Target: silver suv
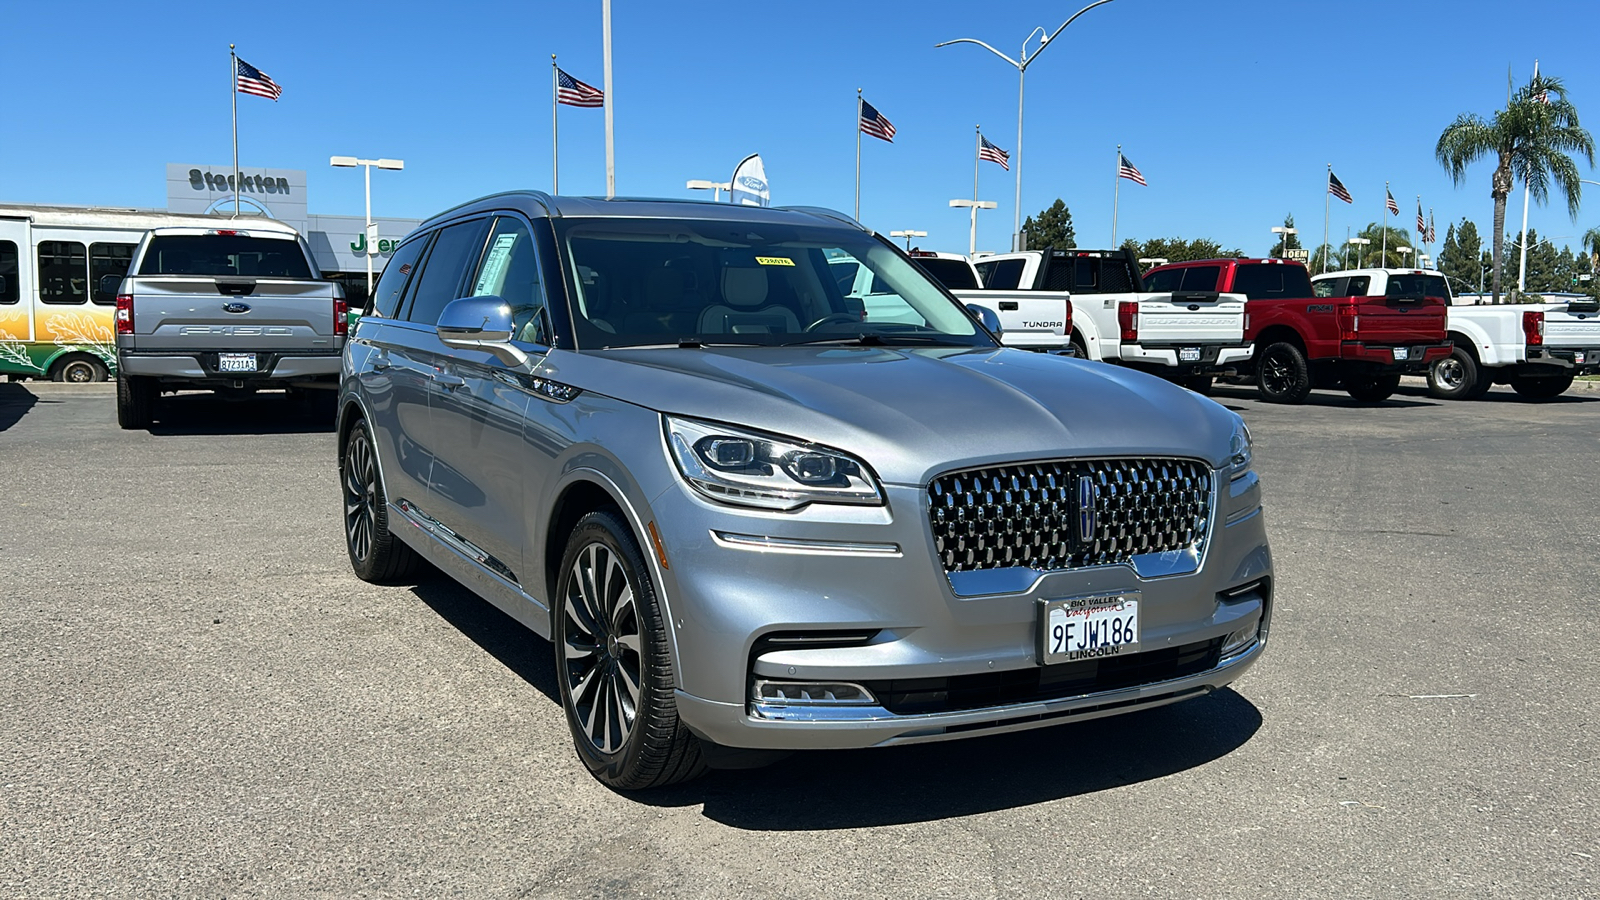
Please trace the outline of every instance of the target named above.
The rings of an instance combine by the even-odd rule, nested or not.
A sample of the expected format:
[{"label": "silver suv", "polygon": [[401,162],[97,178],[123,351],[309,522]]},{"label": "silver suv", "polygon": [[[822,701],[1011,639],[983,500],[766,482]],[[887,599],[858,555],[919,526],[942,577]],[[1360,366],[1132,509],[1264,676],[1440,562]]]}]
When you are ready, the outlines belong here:
[{"label": "silver suv", "polygon": [[[999,347],[982,309],[962,307],[890,243],[835,212],[662,201],[596,200],[513,192],[477,200],[428,220],[393,255],[345,351],[338,432],[348,552],[357,575],[373,582],[404,580],[426,559],[553,644],[561,697],[580,757],[603,783],[625,790],[663,785],[779,750],[881,746],[975,736],[1075,721],[1202,696],[1238,678],[1262,653],[1270,617],[1272,570],[1248,432],[1241,418],[1202,396],[1131,370]],[[833,274],[840,261],[868,268],[888,290],[872,307],[845,296]]]}]

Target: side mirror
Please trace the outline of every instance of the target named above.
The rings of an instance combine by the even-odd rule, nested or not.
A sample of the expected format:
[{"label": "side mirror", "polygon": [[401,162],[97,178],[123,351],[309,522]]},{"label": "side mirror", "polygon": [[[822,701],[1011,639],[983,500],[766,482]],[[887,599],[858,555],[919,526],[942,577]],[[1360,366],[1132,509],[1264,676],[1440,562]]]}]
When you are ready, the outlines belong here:
[{"label": "side mirror", "polygon": [[[98,288],[98,292],[101,297],[109,297],[114,298],[120,288],[123,276],[115,274],[108,274],[101,277]],[[3,285],[0,285],[0,291],[3,291]]]},{"label": "side mirror", "polygon": [[528,355],[510,343],[514,327],[511,310],[508,304],[499,296],[486,295],[462,298],[451,302],[443,310],[435,328],[442,343],[454,349],[479,350],[490,353],[508,365],[525,366],[528,362]]},{"label": "side mirror", "polygon": [[966,308],[982,325],[998,339],[1002,336],[1003,330],[997,312],[987,306],[975,303],[967,303]]}]

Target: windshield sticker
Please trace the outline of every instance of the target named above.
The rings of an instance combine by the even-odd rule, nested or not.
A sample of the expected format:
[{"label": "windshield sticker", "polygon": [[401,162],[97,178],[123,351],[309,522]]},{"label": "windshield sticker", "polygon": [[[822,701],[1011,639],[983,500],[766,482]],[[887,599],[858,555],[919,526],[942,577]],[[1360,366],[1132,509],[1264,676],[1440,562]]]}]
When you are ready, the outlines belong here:
[{"label": "windshield sticker", "polygon": [[500,289],[511,251],[518,237],[518,232],[498,236],[490,250],[474,290],[474,295],[480,296],[496,292]]},{"label": "windshield sticker", "polygon": [[757,256],[754,260],[759,264],[765,266],[781,266],[794,267],[795,263],[792,259],[785,257],[779,257]]}]

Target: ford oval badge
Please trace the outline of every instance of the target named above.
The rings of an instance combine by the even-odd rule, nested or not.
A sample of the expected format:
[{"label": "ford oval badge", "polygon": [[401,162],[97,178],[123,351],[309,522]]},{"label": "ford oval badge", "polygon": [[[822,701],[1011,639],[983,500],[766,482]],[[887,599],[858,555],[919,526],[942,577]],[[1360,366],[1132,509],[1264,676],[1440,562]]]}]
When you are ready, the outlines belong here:
[{"label": "ford oval badge", "polygon": [[242,302],[229,302],[222,307],[223,311],[232,314],[239,314],[248,313],[252,308],[250,305]]}]

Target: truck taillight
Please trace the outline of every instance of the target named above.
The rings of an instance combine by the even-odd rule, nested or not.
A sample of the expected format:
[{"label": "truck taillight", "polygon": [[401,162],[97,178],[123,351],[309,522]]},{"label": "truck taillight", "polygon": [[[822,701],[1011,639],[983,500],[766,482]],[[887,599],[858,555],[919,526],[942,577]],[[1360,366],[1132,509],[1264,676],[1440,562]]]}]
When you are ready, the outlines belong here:
[{"label": "truck taillight", "polygon": [[1545,329],[1545,317],[1543,311],[1524,311],[1522,319],[1522,325],[1526,340],[1526,344],[1530,346],[1539,346],[1543,344]]},{"label": "truck taillight", "polygon": [[1070,298],[1064,301],[1065,310],[1063,334],[1070,336],[1073,332],[1073,323],[1072,319],[1073,313],[1073,305]]},{"label": "truck taillight", "polygon": [[334,300],[333,311],[334,315],[333,332],[335,336],[346,336],[348,332],[348,304],[346,300],[339,298]]},{"label": "truck taillight", "polygon": [[1358,308],[1352,304],[1339,307],[1337,319],[1342,340],[1355,340],[1359,329],[1359,317]]},{"label": "truck taillight", "polygon": [[115,333],[120,334],[134,334],[133,305],[133,296],[126,294],[116,295],[115,302]]},{"label": "truck taillight", "polygon": [[1122,342],[1136,342],[1138,338],[1138,320],[1139,306],[1136,301],[1119,301],[1117,310],[1118,322],[1121,334],[1120,338]]}]

